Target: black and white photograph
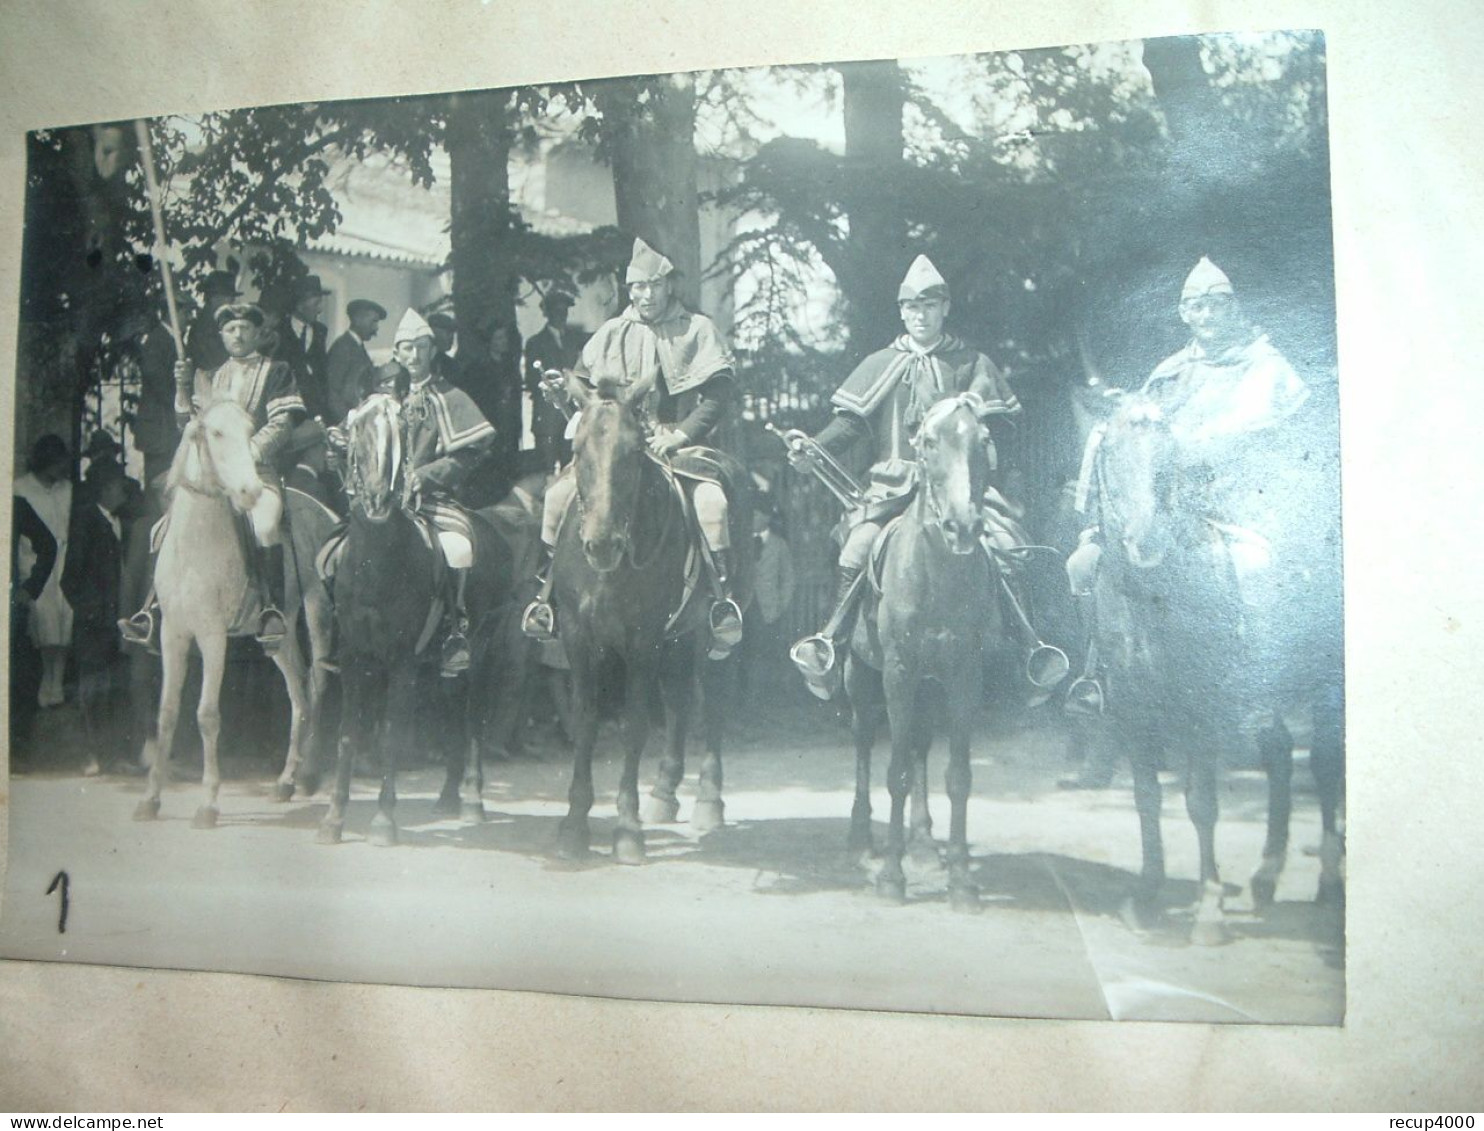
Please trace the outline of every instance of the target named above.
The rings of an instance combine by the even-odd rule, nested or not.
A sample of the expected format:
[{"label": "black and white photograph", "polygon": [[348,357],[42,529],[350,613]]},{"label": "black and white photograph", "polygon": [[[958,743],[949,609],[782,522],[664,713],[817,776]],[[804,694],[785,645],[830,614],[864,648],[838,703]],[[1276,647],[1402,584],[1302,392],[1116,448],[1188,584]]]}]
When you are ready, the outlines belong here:
[{"label": "black and white photograph", "polygon": [[669,1001],[1069,1019],[1340,1026],[1345,1018],[1345,685],[1339,368],[1325,35],[1295,30],[1130,39],[951,55],[776,64],[363,99],[202,108],[29,132],[15,381],[9,668],[9,844],[0,943],[4,958]]}]

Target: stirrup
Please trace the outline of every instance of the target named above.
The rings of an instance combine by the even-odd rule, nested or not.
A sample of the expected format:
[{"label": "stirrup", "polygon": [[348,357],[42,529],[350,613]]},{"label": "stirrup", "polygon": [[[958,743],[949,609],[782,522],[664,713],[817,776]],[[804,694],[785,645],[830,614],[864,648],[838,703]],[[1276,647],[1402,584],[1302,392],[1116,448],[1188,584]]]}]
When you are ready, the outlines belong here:
[{"label": "stirrup", "polygon": [[443,644],[440,670],[442,677],[453,678],[469,670],[471,659],[467,637],[459,628],[455,628],[445,639]]},{"label": "stirrup", "polygon": [[708,657],[715,660],[726,658],[743,638],[743,623],[741,609],[731,597],[725,597],[714,601],[710,607],[709,624],[712,639]]},{"label": "stirrup", "polygon": [[1105,704],[1104,692],[1099,681],[1094,676],[1081,676],[1070,685],[1066,693],[1065,710],[1069,714],[1093,717],[1101,716],[1104,712]]},{"label": "stirrup", "polygon": [[158,605],[151,605],[128,618],[119,620],[117,624],[124,643],[143,647],[151,654],[160,655]]},{"label": "stirrup", "polygon": [[1048,692],[1059,684],[1070,672],[1070,661],[1063,651],[1055,646],[1039,642],[1030,652],[1026,661],[1026,672],[1028,680],[1038,690]]},{"label": "stirrup", "polygon": [[524,611],[521,624],[522,633],[529,638],[544,642],[555,640],[556,632],[554,609],[549,601],[538,598],[530,603]]},{"label": "stirrup", "polygon": [[789,654],[791,660],[803,676],[808,690],[817,698],[828,701],[833,698],[840,684],[840,675],[837,664],[837,651],[834,641],[822,634],[816,634],[799,640],[791,648]]},{"label": "stirrup", "polygon": [[287,631],[286,621],[281,612],[270,603],[259,615],[255,637],[266,655],[275,655],[282,645]]}]

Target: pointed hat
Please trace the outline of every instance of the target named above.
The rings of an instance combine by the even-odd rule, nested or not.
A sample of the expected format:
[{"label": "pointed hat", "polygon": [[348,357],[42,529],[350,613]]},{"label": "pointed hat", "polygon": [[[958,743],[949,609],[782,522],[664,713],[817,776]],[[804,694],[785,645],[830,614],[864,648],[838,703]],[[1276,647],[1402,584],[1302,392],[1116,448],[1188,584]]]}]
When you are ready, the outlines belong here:
[{"label": "pointed hat", "polygon": [[413,308],[409,307],[398,324],[394,338],[394,345],[426,337],[430,339],[434,337],[432,329],[428,322]]},{"label": "pointed hat", "polygon": [[674,265],[670,260],[650,247],[642,238],[635,238],[631,261],[626,272],[625,283],[633,283],[668,276],[674,269]]},{"label": "pointed hat", "polygon": [[917,255],[899,288],[898,297],[899,302],[922,298],[949,298],[949,292],[947,283],[929,259],[924,255]]},{"label": "pointed hat", "polygon": [[1208,258],[1203,256],[1185,280],[1181,294],[1181,301],[1213,294],[1233,295],[1234,291],[1228,276]]}]

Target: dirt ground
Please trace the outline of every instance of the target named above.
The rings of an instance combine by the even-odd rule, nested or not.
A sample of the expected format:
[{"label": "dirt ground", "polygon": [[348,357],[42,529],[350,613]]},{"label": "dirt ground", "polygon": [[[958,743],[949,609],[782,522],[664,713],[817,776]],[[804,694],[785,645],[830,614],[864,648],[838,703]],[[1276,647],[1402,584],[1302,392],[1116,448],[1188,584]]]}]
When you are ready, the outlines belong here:
[{"label": "dirt ground", "polygon": [[[1245,883],[1260,859],[1267,789],[1261,773],[1237,768],[1224,775],[1217,849],[1228,885],[1228,943],[1204,948],[1188,943],[1198,861],[1177,778],[1167,774],[1164,825],[1171,911],[1161,928],[1135,933],[1118,914],[1139,867],[1139,835],[1126,769],[1107,790],[1058,789],[1070,766],[1066,728],[1052,709],[979,728],[968,830],[983,910],[971,916],[949,910],[942,868],[911,866],[905,907],[878,901],[865,868],[844,852],[855,770],[850,736],[826,708],[790,694],[748,713],[726,762],[726,828],[698,837],[686,823],[648,828],[648,864],[635,868],[615,865],[607,848],[620,763],[615,734],[605,725],[595,768],[594,859],[577,867],[551,858],[571,770],[563,744],[552,734],[532,743],[526,757],[487,764],[486,822],[472,827],[431,814],[442,771],[417,764],[399,779],[401,845],[379,849],[366,841],[379,781],[358,777],[341,846],[314,843],[326,796],[272,801],[270,768],[257,754],[226,757],[219,828],[190,827],[201,792],[188,757],[181,760],[155,824],[130,819],[144,781],[123,775],[82,776],[75,719],[66,707],[41,716],[32,768],[11,777],[9,866],[0,918],[0,952],[9,957],[431,985],[485,986],[650,999],[833,1006],[1010,1016],[1338,1024],[1344,1012],[1343,914],[1317,905],[1319,821],[1303,751],[1299,755],[1291,853],[1272,910],[1255,915]],[[937,835],[948,831],[941,747],[930,766]],[[59,893],[45,894],[60,869],[69,874],[67,931],[59,932]],[[880,751],[873,795],[880,844],[888,806]],[[696,767],[695,742],[680,817],[688,820]]]}]

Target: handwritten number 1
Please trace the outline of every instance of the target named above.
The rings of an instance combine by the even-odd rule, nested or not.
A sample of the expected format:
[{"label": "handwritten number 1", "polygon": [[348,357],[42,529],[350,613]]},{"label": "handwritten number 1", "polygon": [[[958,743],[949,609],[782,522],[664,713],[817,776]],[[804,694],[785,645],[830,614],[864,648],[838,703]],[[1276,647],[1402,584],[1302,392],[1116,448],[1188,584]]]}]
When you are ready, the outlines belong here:
[{"label": "handwritten number 1", "polygon": [[55,892],[59,892],[60,902],[60,912],[58,926],[59,933],[65,933],[69,907],[69,893],[70,879],[66,871],[62,870],[58,872],[47,889],[45,894],[49,895]]}]

